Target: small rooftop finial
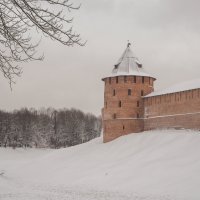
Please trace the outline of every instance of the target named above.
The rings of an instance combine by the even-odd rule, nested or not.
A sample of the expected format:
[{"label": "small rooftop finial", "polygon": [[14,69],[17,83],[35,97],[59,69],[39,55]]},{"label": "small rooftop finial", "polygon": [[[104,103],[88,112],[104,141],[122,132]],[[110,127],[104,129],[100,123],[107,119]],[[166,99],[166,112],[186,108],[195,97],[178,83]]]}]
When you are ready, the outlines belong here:
[{"label": "small rooftop finial", "polygon": [[128,42],[127,47],[130,47],[131,44],[128,39]]}]

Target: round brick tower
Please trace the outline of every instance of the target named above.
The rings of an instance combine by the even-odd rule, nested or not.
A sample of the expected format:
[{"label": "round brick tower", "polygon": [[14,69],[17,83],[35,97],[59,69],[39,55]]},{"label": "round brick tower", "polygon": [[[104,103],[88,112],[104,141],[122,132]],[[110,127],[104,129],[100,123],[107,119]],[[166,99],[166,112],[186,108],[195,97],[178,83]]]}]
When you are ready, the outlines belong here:
[{"label": "round brick tower", "polygon": [[103,138],[104,142],[108,142],[120,136],[131,133],[143,131],[144,123],[144,105],[142,97],[150,93],[154,90],[153,83],[156,79],[143,71],[142,65],[139,61],[134,55],[130,48],[130,43],[128,43],[127,47],[123,54],[116,65],[115,64],[111,75],[102,79],[105,83],[104,98],[104,108],[102,109],[103,129]]}]

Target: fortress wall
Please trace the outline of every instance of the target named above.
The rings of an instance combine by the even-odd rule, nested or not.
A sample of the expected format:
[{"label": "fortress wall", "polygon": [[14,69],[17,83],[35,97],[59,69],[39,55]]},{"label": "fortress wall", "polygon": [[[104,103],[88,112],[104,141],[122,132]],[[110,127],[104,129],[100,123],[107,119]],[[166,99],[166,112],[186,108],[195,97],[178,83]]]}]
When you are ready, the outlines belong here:
[{"label": "fortress wall", "polygon": [[195,90],[191,90],[180,92],[179,92],[144,98],[144,130],[156,129],[161,128],[183,128],[196,129],[200,129],[200,89],[193,89]]},{"label": "fortress wall", "polygon": [[180,128],[191,129],[196,129],[200,130],[200,113],[198,114],[178,116],[167,116],[163,118],[157,118],[145,119],[144,122],[144,130],[147,130],[169,128],[182,129]]}]

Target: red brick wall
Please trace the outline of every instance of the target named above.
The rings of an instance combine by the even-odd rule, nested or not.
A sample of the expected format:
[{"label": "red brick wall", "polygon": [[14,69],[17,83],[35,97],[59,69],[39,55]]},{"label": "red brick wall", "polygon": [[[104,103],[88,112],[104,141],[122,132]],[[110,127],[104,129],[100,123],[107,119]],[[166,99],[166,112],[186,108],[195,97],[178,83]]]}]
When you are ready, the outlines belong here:
[{"label": "red brick wall", "polygon": [[113,140],[123,135],[124,135],[135,132],[140,132],[144,130],[143,125],[144,127],[143,119],[117,119],[113,120],[104,120],[103,128],[104,128],[103,140],[104,142],[108,142]]},{"label": "red brick wall", "polygon": [[144,118],[146,118],[144,121],[144,129],[147,130],[161,128],[171,128],[175,127],[177,128],[181,128],[200,129],[200,89],[194,89],[196,90],[192,90],[163,95],[146,98],[144,98],[144,105],[145,109],[144,114]]},{"label": "red brick wall", "polygon": [[196,129],[200,130],[200,113],[198,114],[191,114],[183,115],[169,116],[157,118],[153,118],[145,119],[144,122],[144,130],[161,129],[172,128],[181,129],[179,128],[192,129]]},{"label": "red brick wall", "polygon": [[[104,134],[104,142],[107,142],[116,138],[122,135],[134,132],[138,132],[143,130],[143,123],[144,109],[143,100],[141,96],[142,95],[141,91],[143,91],[143,96],[148,94],[153,91],[153,83],[154,79],[149,77],[131,76],[117,76],[119,77],[105,78],[104,80],[105,84],[104,101],[104,107],[102,111]],[[131,95],[128,95],[128,90],[131,90]],[[119,105],[121,101],[121,108]],[[143,118],[141,119],[137,119],[135,118]],[[136,83],[134,82],[136,78]],[[116,117],[116,119],[113,118]],[[115,90],[115,95],[114,93]]]}]

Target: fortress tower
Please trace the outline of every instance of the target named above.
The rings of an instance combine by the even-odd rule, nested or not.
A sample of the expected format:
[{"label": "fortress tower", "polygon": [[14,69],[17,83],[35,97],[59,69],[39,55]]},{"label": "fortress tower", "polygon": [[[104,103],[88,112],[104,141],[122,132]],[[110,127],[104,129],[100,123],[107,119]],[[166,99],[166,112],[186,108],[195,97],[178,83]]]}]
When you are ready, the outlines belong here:
[{"label": "fortress tower", "polygon": [[106,77],[102,79],[105,84],[104,97],[104,107],[102,110],[103,126],[104,142],[108,142],[120,136],[127,134],[136,132],[140,132],[144,130],[144,103],[142,97],[152,92],[153,92],[154,88],[153,84],[156,79],[150,75],[144,72],[142,64],[139,61],[134,55],[130,47],[130,43],[128,43],[127,47],[119,60],[112,71],[111,75]]}]

